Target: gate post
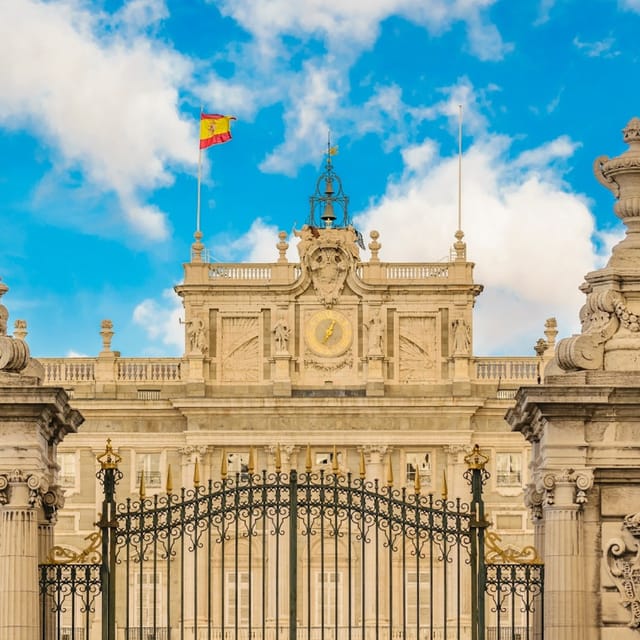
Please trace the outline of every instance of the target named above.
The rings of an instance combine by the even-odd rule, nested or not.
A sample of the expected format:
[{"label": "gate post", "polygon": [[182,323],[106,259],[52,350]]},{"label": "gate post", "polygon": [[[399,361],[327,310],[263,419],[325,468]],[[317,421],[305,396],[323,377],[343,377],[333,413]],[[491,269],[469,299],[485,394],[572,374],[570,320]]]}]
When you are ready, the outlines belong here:
[{"label": "gate post", "polygon": [[108,439],[105,450],[97,459],[101,466],[96,476],[102,485],[104,494],[101,517],[98,523],[102,536],[102,560],[100,572],[102,587],[102,640],[115,640],[115,589],[116,585],[115,564],[116,537],[114,532],[117,525],[115,514],[115,485],[124,476],[118,468],[121,457],[113,451],[110,438]]},{"label": "gate post", "polygon": [[485,519],[483,494],[482,488],[489,475],[485,468],[489,458],[481,452],[477,443],[470,454],[465,457],[468,468],[464,475],[471,487],[472,500],[471,505],[471,516],[470,526],[474,531],[471,537],[471,559],[472,583],[471,587],[472,595],[472,640],[485,640],[485,579],[486,575],[485,560],[485,529],[487,525]]}]

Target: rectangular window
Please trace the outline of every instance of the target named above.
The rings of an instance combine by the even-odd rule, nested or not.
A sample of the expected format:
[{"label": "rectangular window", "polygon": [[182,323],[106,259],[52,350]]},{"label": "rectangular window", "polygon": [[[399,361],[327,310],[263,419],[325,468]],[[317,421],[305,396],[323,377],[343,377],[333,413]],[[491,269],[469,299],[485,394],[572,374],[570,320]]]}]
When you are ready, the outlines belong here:
[{"label": "rectangular window", "polygon": [[316,619],[315,624],[320,625],[324,624],[325,628],[338,624],[340,626],[342,622],[344,610],[343,602],[342,577],[342,572],[328,571],[317,571],[315,574],[315,613]]},{"label": "rectangular window", "polygon": [[405,455],[405,481],[407,486],[415,484],[416,474],[419,474],[420,484],[423,486],[431,485],[432,481],[432,461],[430,452],[407,452]]},{"label": "rectangular window", "polygon": [[418,623],[418,612],[420,625],[422,627],[428,624],[430,612],[430,573],[427,571],[410,570],[406,572],[406,614],[407,624],[414,625]]},{"label": "rectangular window", "polygon": [[230,571],[226,573],[226,591],[225,595],[226,623],[230,625],[236,625],[236,619],[239,626],[248,625],[249,619],[249,592],[250,578],[249,571],[245,569],[240,569],[237,571]]},{"label": "rectangular window", "polygon": [[500,487],[520,487],[522,484],[522,453],[514,453],[498,452],[496,455],[496,484]]},{"label": "rectangular window", "polygon": [[132,622],[132,628],[141,626],[146,630],[153,631],[155,625],[159,630],[165,622],[162,604],[163,603],[162,578],[160,573],[145,569],[142,574],[134,571],[132,577],[130,605],[130,615]]},{"label": "rectangular window", "polygon": [[233,452],[227,453],[227,462],[228,476],[234,478],[236,474],[240,474],[240,479],[246,480],[248,476],[249,460],[249,453],[245,451],[241,452]]},{"label": "rectangular window", "polygon": [[[334,453],[331,451],[319,451],[315,453],[315,464],[317,468],[325,471],[331,471],[333,467],[334,459]],[[342,454],[341,450],[336,452],[338,466],[342,465]]]},{"label": "rectangular window", "polygon": [[60,486],[64,488],[75,488],[77,480],[77,457],[75,452],[57,453],[57,461],[60,468],[58,479]]},{"label": "rectangular window", "polygon": [[162,480],[160,468],[160,463],[161,453],[136,453],[136,486],[139,486],[142,474],[144,471],[144,479],[145,487],[150,488],[160,488],[162,485]]}]

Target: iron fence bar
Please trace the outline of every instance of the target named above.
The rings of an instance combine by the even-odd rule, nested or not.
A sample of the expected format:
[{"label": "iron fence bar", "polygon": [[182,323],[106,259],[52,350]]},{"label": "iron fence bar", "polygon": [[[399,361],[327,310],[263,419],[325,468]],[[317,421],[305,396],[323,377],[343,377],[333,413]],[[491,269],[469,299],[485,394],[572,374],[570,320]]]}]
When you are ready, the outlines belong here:
[{"label": "iron fence bar", "polygon": [[443,511],[442,509],[443,539],[442,551],[443,571],[443,632],[444,638],[447,638],[448,620],[448,572],[447,567],[449,550],[448,549],[448,520],[447,516],[448,504],[448,500],[443,497],[442,502]]},{"label": "iron fence bar", "polygon": [[338,489],[339,477],[336,470],[333,475],[333,494],[332,498],[333,504],[333,525],[334,547],[334,609],[334,639],[337,640],[338,634],[338,618],[340,610],[339,608],[339,582],[340,576],[338,570],[338,541],[339,535],[338,514],[339,496]]},{"label": "iron fence bar", "polygon": [[321,640],[325,640],[325,585],[326,581],[325,570],[325,532],[324,528],[325,520],[325,510],[324,506],[326,502],[325,497],[325,480],[324,471],[320,470],[320,485],[319,506],[320,520],[319,518],[320,532],[320,621],[320,634]]},{"label": "iron fence bar", "polygon": [[225,595],[225,560],[226,554],[225,550],[226,530],[226,513],[227,509],[226,502],[226,497],[227,478],[223,477],[221,484],[221,517],[220,540],[221,549],[220,554],[221,560],[220,583],[220,593],[222,597],[220,599],[221,638],[225,640],[225,605],[223,593]]},{"label": "iron fence bar", "polygon": [[306,504],[304,529],[303,530],[307,540],[306,545],[306,582],[307,594],[306,601],[307,605],[306,609],[307,625],[307,640],[311,640],[311,632],[312,628],[311,621],[311,614],[312,608],[310,604],[311,598],[311,528],[312,524],[311,513],[311,472],[307,471],[305,475],[305,500]]},{"label": "iron fence bar", "polygon": [[[185,532],[186,510],[186,492],[184,486],[181,490],[180,515],[180,527],[179,531],[180,535],[180,584],[184,586],[185,572]],[[185,640],[185,591],[183,587],[180,591],[180,640]]]},{"label": "iron fence bar", "polygon": [[298,557],[297,550],[298,495],[298,479],[296,469],[291,469],[289,476],[289,570],[289,640],[297,640],[297,571]]},{"label": "iron fence bar", "polygon": [[388,551],[387,556],[388,586],[388,632],[389,636],[388,640],[392,640],[393,630],[393,553],[394,549],[393,512],[393,490],[391,485],[388,485],[387,503],[388,519]]},{"label": "iron fence bar", "polygon": [[366,622],[365,618],[366,614],[366,563],[367,558],[366,555],[367,530],[366,523],[366,510],[364,484],[364,478],[360,478],[359,488],[360,496],[360,525],[361,529],[360,533],[361,547],[361,626],[362,640],[365,640]]},{"label": "iron fence bar", "polygon": [[456,606],[457,618],[457,638],[461,639],[461,595],[462,591],[461,574],[461,554],[462,538],[461,534],[462,530],[462,524],[460,519],[461,503],[460,498],[457,498],[456,505],[456,510],[457,514],[456,519],[456,527],[460,533],[456,542],[456,591],[458,595]]},{"label": "iron fence bar", "polygon": [[171,515],[172,517],[172,500],[173,494],[168,488],[167,497],[167,527],[166,550],[166,579],[167,583],[166,600],[166,621],[168,632],[171,635],[171,604],[172,600],[171,595],[171,577],[172,537],[173,531]]},{"label": "iron fence bar", "polygon": [[378,491],[378,481],[376,478],[375,482],[376,490],[374,503],[375,513],[375,586],[375,639],[379,640],[380,603],[380,573],[379,569],[380,527],[380,495]]},{"label": "iron fence bar", "polygon": [[265,562],[267,545],[266,544],[266,531],[267,527],[266,518],[266,471],[262,471],[261,493],[262,533],[262,585],[261,603],[262,607],[262,640],[266,640],[266,570]]},{"label": "iron fence bar", "polygon": [[[248,502],[248,588],[248,640],[252,640],[253,606],[253,546],[252,537],[254,534],[253,515],[253,502],[254,498],[253,487],[253,469],[251,468],[247,478],[248,482],[248,492],[247,496]],[[212,632],[209,629],[209,634]]]},{"label": "iron fence bar", "polygon": [[353,596],[352,581],[352,544],[351,544],[353,532],[352,533],[353,509],[352,476],[350,472],[347,475],[347,508],[349,516],[347,520],[347,539],[348,543],[347,547],[348,559],[347,583],[348,603],[348,638],[352,637]]},{"label": "iron fence bar", "polygon": [[234,597],[234,624],[235,638],[238,639],[239,619],[239,599],[241,590],[239,568],[239,529],[240,513],[239,502],[240,494],[238,488],[239,473],[236,472],[236,482],[233,493],[234,497],[233,511],[234,533],[234,582],[235,586]]}]

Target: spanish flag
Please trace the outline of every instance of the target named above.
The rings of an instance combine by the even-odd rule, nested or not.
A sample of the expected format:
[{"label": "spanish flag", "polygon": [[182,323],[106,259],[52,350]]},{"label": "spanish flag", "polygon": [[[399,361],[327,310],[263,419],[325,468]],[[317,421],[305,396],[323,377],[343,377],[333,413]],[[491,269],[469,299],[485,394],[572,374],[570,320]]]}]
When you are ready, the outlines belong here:
[{"label": "spanish flag", "polygon": [[204,149],[216,144],[224,143],[231,139],[230,125],[230,121],[237,119],[233,116],[228,116],[217,114],[209,114],[201,113],[200,124],[200,149]]}]

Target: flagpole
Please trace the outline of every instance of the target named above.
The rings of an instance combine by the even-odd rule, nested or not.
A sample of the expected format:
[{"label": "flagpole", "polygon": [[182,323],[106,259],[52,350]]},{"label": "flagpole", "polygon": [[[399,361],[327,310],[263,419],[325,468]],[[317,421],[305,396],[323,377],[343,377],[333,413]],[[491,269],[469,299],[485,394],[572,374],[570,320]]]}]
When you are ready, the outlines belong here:
[{"label": "flagpole", "polygon": [[198,164],[198,173],[197,196],[197,201],[196,224],[196,233],[200,233],[200,220],[201,198],[201,189],[202,155],[202,150],[200,147],[199,151]]},{"label": "flagpole", "polygon": [[462,219],[462,204],[461,200],[462,194],[462,119],[463,109],[462,104],[458,105],[459,109],[458,146],[458,230],[461,231],[462,227],[461,221]]}]

